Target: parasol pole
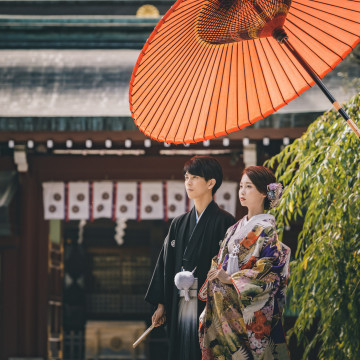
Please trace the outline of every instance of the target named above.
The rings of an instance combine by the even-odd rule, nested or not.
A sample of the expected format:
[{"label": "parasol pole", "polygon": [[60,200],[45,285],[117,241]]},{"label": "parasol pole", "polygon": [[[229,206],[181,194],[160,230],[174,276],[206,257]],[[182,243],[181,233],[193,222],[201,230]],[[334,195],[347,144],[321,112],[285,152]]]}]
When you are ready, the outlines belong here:
[{"label": "parasol pole", "polygon": [[288,40],[288,36],[283,28],[274,29],[273,36],[280,44],[284,44],[286,47],[294,56],[308,73],[314,81],[319,87],[332,104],[333,106],[338,112],[346,121],[353,131],[358,138],[360,138],[360,131],[355,123],[329,91],[324,84],[304,58],[297,51]]}]

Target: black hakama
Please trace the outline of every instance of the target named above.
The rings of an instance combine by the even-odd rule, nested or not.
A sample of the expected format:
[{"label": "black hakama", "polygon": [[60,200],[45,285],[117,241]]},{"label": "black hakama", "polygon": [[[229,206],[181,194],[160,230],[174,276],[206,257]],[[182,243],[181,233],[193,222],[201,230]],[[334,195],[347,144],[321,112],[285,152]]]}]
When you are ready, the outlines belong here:
[{"label": "black hakama", "polygon": [[169,338],[169,360],[201,360],[201,353],[197,333],[199,316],[205,306],[205,302],[196,299],[197,308],[195,327],[195,336],[190,336],[190,343],[185,345],[181,343],[187,341],[183,334],[178,334],[183,325],[179,321],[179,291],[174,283],[174,276],[183,268],[188,271],[192,271],[196,267],[194,275],[198,280],[198,291],[204,283],[211,264],[211,259],[218,253],[220,244],[228,228],[235,223],[234,217],[219,207],[213,200],[208,206],[196,225],[196,218],[195,207],[189,212],[176,218],[172,222],[161,251],[145,298],[148,302],[156,306],[160,303],[165,305],[167,321],[166,325]]}]

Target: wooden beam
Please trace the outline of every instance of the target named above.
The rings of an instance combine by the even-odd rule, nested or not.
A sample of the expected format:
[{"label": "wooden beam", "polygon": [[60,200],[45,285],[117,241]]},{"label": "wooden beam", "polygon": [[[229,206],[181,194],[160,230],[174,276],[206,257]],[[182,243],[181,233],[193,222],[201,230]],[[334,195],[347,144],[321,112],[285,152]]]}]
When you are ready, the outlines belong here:
[{"label": "wooden beam", "polygon": [[285,137],[289,137],[291,139],[295,139],[301,137],[307,129],[307,127],[295,127],[287,128],[246,128],[242,130],[231,133],[228,137],[232,140],[241,140],[245,138],[249,138],[251,140],[261,140],[266,137],[270,139],[276,140],[280,140]]},{"label": "wooden beam", "polygon": [[25,142],[30,139],[38,143],[44,143],[51,138],[56,143],[65,143],[69,138],[75,143],[80,143],[84,142],[88,139],[90,139],[94,142],[98,143],[103,142],[107,139],[111,139],[113,142],[120,141],[124,141],[129,138],[133,141],[140,141],[142,142],[147,138],[144,134],[137,130],[124,130],[120,131],[75,131],[53,132],[0,132],[0,142],[6,142],[9,140],[14,140],[15,142]]}]

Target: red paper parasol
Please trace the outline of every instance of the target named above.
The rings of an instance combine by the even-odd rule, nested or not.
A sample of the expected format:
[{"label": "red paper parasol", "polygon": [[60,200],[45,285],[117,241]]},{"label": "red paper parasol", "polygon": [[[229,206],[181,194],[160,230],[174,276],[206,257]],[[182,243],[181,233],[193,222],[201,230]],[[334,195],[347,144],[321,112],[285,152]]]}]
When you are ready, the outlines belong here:
[{"label": "red paper parasol", "polygon": [[173,143],[190,143],[221,136],[248,126],[274,112],[301,94],[316,82],[359,137],[359,131],[354,123],[327,90],[320,79],[341,62],[360,40],[360,0],[178,0],[160,21],[146,43],[138,59],[131,78],[129,93],[130,109],[135,122],[141,131],[155,140]]}]

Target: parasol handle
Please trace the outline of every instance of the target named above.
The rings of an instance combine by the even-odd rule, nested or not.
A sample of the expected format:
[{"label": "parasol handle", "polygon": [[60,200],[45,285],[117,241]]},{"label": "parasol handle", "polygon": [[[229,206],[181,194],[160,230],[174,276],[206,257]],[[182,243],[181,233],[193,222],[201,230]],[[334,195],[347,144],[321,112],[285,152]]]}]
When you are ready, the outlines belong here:
[{"label": "parasol handle", "polygon": [[356,135],[357,135],[358,138],[360,138],[360,131],[356,124],[349,116],[339,103],[336,100],[332,105],[340,114],[347,122],[348,124]]},{"label": "parasol handle", "polygon": [[355,123],[352,119],[348,119],[347,122],[348,124],[356,135],[357,135],[358,138],[360,138],[360,131],[356,124]]},{"label": "parasol handle", "polygon": [[148,334],[152,331],[155,326],[154,322],[138,339],[134,342],[132,346],[133,346],[134,349],[139,343],[143,341]]},{"label": "parasol handle", "polygon": [[360,138],[360,131],[356,124],[349,116],[339,103],[336,100],[312,68],[302,56],[298,52],[292,45],[289,41],[286,33],[284,29],[280,28],[275,30],[273,34],[274,38],[281,44],[284,44],[289,51],[290,51],[320,88],[325,95],[334,107],[338,112],[346,121],[353,131],[358,138]]}]

